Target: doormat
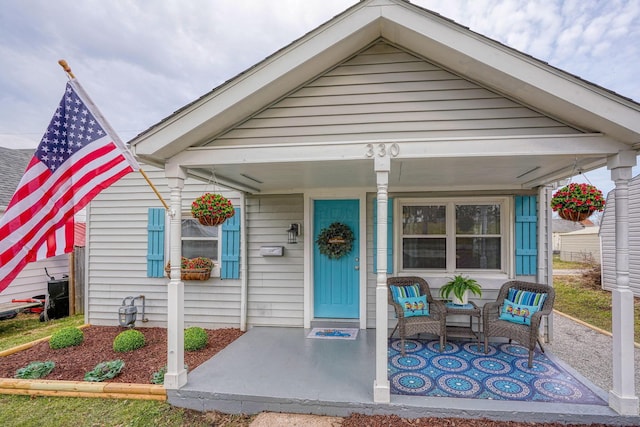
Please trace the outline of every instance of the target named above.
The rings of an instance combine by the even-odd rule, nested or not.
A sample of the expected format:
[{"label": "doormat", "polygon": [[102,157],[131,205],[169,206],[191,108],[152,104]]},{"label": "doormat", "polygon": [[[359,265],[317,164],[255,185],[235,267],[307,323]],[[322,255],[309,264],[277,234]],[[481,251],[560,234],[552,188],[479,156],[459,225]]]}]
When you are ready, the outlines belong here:
[{"label": "doormat", "polygon": [[505,343],[490,345],[488,354],[474,342],[448,342],[444,352],[439,352],[439,341],[405,340],[406,356],[401,356],[400,339],[393,339],[389,348],[389,376],[392,394],[423,396],[460,397],[483,399],[548,402],[576,404],[606,405],[607,403],[559,365],[536,349],[532,368],[528,368],[528,349],[519,345]]},{"label": "doormat", "polygon": [[307,338],[324,339],[332,339],[351,340],[355,340],[357,336],[358,332],[358,328],[313,328],[307,336]]}]

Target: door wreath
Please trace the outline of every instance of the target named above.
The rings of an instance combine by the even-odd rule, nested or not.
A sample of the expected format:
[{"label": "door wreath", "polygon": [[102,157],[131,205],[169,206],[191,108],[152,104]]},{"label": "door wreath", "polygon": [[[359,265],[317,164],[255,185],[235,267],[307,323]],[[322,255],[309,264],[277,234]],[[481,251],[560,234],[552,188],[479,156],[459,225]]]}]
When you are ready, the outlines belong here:
[{"label": "door wreath", "polygon": [[348,254],[352,249],[354,239],[354,235],[349,226],[339,222],[334,222],[328,227],[321,230],[316,240],[320,253],[331,259],[338,259]]}]

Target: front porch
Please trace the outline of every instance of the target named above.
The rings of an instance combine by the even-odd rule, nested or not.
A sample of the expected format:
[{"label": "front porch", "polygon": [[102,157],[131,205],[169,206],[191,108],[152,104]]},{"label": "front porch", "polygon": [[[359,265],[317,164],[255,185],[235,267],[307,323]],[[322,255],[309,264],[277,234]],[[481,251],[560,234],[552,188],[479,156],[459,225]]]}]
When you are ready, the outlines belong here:
[{"label": "front porch", "polygon": [[390,404],[373,403],[373,385],[375,377],[375,330],[360,330],[356,340],[323,340],[306,338],[310,329],[255,327],[213,358],[189,373],[187,384],[178,390],[168,390],[168,400],[173,405],[202,411],[213,410],[229,413],[258,413],[264,411],[346,416],[354,412],[369,414],[395,414],[405,417],[457,417],[539,422],[634,424],[639,420],[621,416],[607,406],[607,394],[547,351],[547,356],[577,379],[602,400],[602,404],[576,404],[524,401],[494,400],[478,398],[424,397],[392,394]]}]

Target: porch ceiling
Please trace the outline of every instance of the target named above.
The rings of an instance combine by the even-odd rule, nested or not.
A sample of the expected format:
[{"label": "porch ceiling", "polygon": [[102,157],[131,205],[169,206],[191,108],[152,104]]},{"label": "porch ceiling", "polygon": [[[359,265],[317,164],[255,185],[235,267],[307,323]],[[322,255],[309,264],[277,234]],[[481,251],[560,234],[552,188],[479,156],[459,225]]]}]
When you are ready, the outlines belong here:
[{"label": "porch ceiling", "polygon": [[[606,164],[603,156],[579,156],[567,154],[550,156],[530,154],[513,157],[497,156],[408,158],[399,156],[392,159],[389,180],[389,191],[434,191],[516,190],[533,188],[542,184],[557,181],[575,167],[575,174],[582,170],[586,171]],[[189,174],[204,180],[210,180],[213,172],[219,184],[250,193],[293,193],[330,188],[334,189],[365,188],[376,192],[376,178],[373,160],[365,158],[353,159],[322,159],[292,161],[279,161],[250,163],[240,159],[236,162],[193,165],[187,168]],[[200,149],[196,152],[202,154],[204,150]]]}]

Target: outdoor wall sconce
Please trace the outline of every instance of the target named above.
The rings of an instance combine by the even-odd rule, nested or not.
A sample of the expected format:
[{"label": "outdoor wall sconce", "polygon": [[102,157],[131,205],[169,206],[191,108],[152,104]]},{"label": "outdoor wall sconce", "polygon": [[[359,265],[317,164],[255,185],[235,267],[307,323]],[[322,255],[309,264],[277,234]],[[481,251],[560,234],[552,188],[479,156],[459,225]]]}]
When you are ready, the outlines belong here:
[{"label": "outdoor wall sconce", "polygon": [[290,227],[287,231],[288,235],[288,241],[286,241],[290,244],[296,244],[297,242],[297,237],[299,236],[300,230],[300,224],[295,223],[291,224],[290,223]]}]

